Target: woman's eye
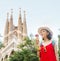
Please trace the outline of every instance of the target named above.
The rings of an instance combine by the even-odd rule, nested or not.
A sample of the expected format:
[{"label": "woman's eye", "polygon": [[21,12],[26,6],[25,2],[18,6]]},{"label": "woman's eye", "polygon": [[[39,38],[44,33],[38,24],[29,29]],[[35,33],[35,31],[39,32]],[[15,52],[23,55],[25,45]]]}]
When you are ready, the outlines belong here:
[{"label": "woman's eye", "polygon": [[43,32],[45,32],[44,30]]}]

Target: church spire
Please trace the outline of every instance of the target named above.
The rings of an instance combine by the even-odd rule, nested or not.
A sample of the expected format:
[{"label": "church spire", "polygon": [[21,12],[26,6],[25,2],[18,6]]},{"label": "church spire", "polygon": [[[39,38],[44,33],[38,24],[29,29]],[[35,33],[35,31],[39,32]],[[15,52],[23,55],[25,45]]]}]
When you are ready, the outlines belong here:
[{"label": "church spire", "polygon": [[[11,9],[11,12],[9,24],[9,39],[11,40],[12,39],[12,35],[14,34],[10,33],[13,31],[13,9]],[[8,42],[9,44],[9,41]]]},{"label": "church spire", "polygon": [[18,23],[18,39],[22,40],[22,22],[21,11],[21,7],[19,11]]},{"label": "church spire", "polygon": [[23,26],[23,40],[27,35],[27,30],[26,19],[26,12],[24,10],[24,15]]},{"label": "church spire", "polygon": [[21,8],[19,8],[19,18],[21,21]]},{"label": "church spire", "polygon": [[13,9],[11,9],[10,21],[9,24],[9,31],[12,31],[13,29]]},{"label": "church spire", "polygon": [[5,47],[8,43],[8,36],[7,35],[9,31],[9,20],[8,16],[9,18],[9,13],[7,13],[7,17],[5,26],[4,35],[4,42],[3,43]]}]

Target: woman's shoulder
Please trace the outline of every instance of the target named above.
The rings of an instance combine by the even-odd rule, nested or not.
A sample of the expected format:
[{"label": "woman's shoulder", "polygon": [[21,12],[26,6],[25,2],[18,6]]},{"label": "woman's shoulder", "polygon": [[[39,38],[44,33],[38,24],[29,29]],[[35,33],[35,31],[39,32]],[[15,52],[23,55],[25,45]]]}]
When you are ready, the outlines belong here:
[{"label": "woman's shoulder", "polygon": [[51,40],[53,45],[57,44],[56,43],[56,40],[53,39]]},{"label": "woman's shoulder", "polygon": [[[52,43],[54,46],[56,44],[56,40],[53,39],[49,42]],[[43,40],[40,41],[40,46],[43,45]]]}]

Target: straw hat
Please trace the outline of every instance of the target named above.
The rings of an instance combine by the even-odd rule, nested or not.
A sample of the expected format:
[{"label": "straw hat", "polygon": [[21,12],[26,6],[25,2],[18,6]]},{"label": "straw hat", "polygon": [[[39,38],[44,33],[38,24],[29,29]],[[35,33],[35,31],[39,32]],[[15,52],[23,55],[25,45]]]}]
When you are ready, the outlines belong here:
[{"label": "straw hat", "polygon": [[50,32],[52,36],[53,34],[53,33],[50,28],[46,27],[42,27],[38,28],[38,33],[40,34],[43,29],[44,31],[44,29]]}]

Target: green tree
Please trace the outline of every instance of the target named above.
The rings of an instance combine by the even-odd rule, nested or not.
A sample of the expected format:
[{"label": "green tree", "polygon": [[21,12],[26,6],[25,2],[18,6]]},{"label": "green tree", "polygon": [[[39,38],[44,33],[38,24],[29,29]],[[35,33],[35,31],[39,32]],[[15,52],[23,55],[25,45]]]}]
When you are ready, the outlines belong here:
[{"label": "green tree", "polygon": [[9,61],[39,61],[39,57],[37,55],[37,50],[34,45],[34,42],[33,41],[28,38],[30,37],[28,37],[24,39],[23,43],[22,43],[17,47],[21,50],[17,51],[16,50],[12,56],[11,55]]}]

